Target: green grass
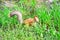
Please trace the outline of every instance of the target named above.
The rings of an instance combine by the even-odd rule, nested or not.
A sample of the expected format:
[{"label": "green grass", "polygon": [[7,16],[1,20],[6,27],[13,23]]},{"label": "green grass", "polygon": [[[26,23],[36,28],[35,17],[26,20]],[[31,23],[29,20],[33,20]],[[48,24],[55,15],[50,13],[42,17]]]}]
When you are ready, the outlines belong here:
[{"label": "green grass", "polygon": [[[16,5],[13,8],[8,8],[8,7],[4,6],[0,10],[0,40],[60,40],[60,5],[56,5],[56,3],[52,4],[52,8],[51,9],[49,9],[44,5],[41,8],[35,8],[35,4],[37,3],[34,0],[31,0],[31,3],[27,4],[27,0],[24,0],[24,1],[21,0],[19,3],[16,3]],[[14,10],[18,10],[18,11],[21,11],[23,15],[23,19],[30,18],[30,17],[34,17],[35,15],[37,15],[39,19],[40,22],[39,23],[33,24],[33,26],[27,26],[27,25],[23,25],[19,23],[19,21],[17,20],[17,16],[14,16],[14,17],[10,18],[8,16],[9,13]],[[20,4],[23,4],[23,2],[25,2],[25,5],[20,5]],[[18,5],[20,5],[19,7]],[[31,8],[29,6],[31,6]],[[19,4],[17,5],[17,4]],[[23,6],[25,6],[23,7]],[[26,5],[26,6],[25,5]],[[3,9],[2,9],[3,8]],[[33,9],[34,9],[34,10]]]}]

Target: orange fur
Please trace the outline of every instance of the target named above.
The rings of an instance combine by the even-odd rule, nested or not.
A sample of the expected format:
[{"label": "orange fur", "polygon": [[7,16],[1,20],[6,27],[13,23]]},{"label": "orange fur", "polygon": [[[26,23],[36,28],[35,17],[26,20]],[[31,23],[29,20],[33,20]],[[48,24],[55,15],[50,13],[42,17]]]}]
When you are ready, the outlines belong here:
[{"label": "orange fur", "polygon": [[33,18],[29,18],[25,20],[24,19],[24,24],[32,25],[33,22],[34,24],[34,19]]}]

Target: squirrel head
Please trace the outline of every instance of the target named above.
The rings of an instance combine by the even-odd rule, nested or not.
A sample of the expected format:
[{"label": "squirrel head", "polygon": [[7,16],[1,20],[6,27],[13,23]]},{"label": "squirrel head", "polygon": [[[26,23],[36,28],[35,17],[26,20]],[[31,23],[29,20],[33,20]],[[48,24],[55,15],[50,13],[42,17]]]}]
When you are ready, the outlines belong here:
[{"label": "squirrel head", "polygon": [[36,15],[34,18],[35,22],[39,22],[39,19]]}]

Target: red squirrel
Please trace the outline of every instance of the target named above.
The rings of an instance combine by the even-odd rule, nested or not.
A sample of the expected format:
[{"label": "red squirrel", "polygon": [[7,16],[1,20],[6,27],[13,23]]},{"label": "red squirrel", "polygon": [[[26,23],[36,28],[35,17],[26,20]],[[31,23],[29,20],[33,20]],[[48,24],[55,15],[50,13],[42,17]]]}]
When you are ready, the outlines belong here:
[{"label": "red squirrel", "polygon": [[18,19],[21,24],[24,23],[25,24],[32,25],[32,23],[37,22],[39,22],[39,20],[37,16],[33,17],[35,18],[30,18],[23,20],[22,15],[22,13],[18,11],[13,11],[10,13],[10,17],[14,16],[15,15],[16,15]]}]

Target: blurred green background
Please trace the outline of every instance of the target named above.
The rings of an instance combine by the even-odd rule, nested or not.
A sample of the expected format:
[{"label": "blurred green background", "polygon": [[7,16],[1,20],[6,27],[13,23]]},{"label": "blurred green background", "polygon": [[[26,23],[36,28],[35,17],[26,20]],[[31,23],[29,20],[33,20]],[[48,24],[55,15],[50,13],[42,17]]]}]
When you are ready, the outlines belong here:
[{"label": "blurred green background", "polygon": [[[15,0],[11,1],[7,2],[8,1],[3,1],[1,0],[0,3],[0,40],[60,40],[60,7],[59,0],[57,3],[56,0],[53,0],[55,1],[51,4],[50,4],[43,2],[41,4],[35,0],[19,0],[13,1]],[[32,18],[36,15],[37,15],[39,19],[39,23],[33,24],[33,26],[31,26],[21,25],[17,19],[17,16],[16,15],[10,18],[9,17],[10,12],[15,11],[13,10],[17,10],[21,12],[23,17],[23,19],[30,18],[31,17]],[[8,3],[10,4],[6,4],[6,2]]]}]

